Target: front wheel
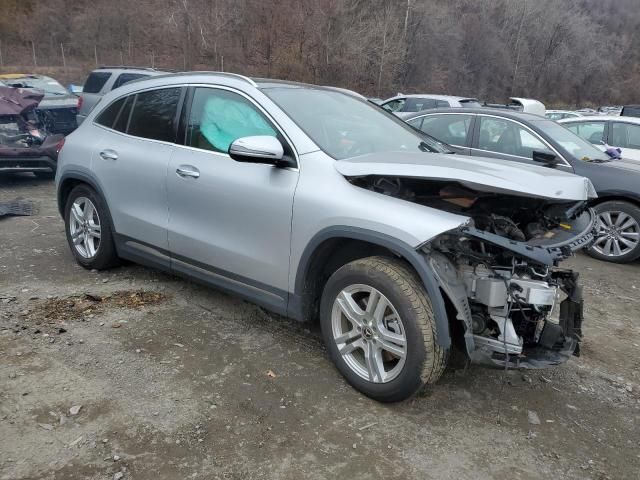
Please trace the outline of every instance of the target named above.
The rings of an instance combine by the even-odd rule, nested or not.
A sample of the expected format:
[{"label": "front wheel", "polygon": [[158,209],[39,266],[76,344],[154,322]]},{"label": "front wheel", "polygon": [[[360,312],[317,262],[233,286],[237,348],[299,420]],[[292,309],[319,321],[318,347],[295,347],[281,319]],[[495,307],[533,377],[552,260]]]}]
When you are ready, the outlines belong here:
[{"label": "front wheel", "polygon": [[607,201],[593,207],[597,217],[597,229],[596,240],[587,251],[589,255],[597,259],[617,263],[628,263],[640,257],[640,208],[633,204],[622,201]]},{"label": "front wheel", "polygon": [[447,352],[434,342],[436,334],[433,312],[427,293],[415,273],[405,264],[399,260],[383,257],[370,257],[351,262],[337,270],[326,283],[321,302],[321,324],[324,340],[332,359],[341,373],[352,386],[366,395],[379,401],[390,402],[403,400],[413,395],[424,385],[438,380],[445,368]]}]

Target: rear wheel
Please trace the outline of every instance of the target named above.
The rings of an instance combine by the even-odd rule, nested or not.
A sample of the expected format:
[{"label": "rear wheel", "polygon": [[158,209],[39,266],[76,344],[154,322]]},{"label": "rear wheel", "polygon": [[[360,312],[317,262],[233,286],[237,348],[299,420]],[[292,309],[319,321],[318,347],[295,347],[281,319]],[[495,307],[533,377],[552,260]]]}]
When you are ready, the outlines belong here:
[{"label": "rear wheel", "polygon": [[72,190],[67,200],[65,208],[65,229],[69,246],[77,262],[82,266],[88,269],[105,269],[117,265],[118,263],[107,207],[101,197],[92,189],[85,185],[79,185]]},{"label": "rear wheel", "polygon": [[622,201],[607,201],[595,206],[594,210],[597,216],[597,229],[596,240],[588,250],[589,255],[598,259],[616,263],[625,263],[630,262],[640,257],[640,208],[633,204]]},{"label": "rear wheel", "polygon": [[350,384],[366,395],[383,402],[403,401],[418,391],[423,385],[437,381],[441,375],[446,364],[446,351],[435,343],[435,325],[430,301],[424,288],[414,272],[401,261],[384,257],[370,257],[351,262],[337,270],[328,280],[323,293],[321,304],[321,323],[324,340],[330,355],[339,370]]}]

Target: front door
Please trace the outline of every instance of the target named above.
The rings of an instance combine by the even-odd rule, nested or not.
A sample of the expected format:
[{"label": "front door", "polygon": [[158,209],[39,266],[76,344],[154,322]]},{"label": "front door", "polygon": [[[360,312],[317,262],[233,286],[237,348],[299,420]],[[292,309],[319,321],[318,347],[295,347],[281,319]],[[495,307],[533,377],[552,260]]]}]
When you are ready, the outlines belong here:
[{"label": "front door", "polygon": [[298,179],[298,168],[279,168],[265,164],[242,163],[231,159],[227,152],[230,144],[237,138],[255,135],[274,135],[282,141],[286,153],[294,154],[264,112],[245,96],[228,89],[204,87],[197,87],[192,92],[191,99],[184,112],[185,132],[184,146],[177,146],[169,165],[167,185],[169,204],[169,247],[171,252],[173,269],[201,277],[205,281],[221,286],[238,293],[252,291],[258,302],[284,307],[287,299],[292,210],[294,193]]}]

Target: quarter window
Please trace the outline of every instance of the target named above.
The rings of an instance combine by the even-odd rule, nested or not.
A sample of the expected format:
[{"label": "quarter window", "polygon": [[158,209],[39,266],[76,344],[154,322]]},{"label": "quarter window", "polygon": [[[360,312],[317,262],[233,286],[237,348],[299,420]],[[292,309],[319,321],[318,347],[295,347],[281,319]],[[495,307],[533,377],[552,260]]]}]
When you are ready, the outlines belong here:
[{"label": "quarter window", "polygon": [[123,107],[118,114],[113,125],[113,129],[121,132],[126,133],[129,119],[132,108],[134,101],[135,95],[127,96],[125,103]]},{"label": "quarter window", "polygon": [[177,108],[179,102],[181,90],[180,88],[167,88],[143,92],[136,95],[128,130],[128,134],[140,137],[170,142],[175,142],[175,124]]},{"label": "quarter window", "polygon": [[227,153],[232,142],[241,137],[263,135],[277,137],[277,131],[266,118],[252,103],[240,95],[229,91],[209,88],[196,88],[187,125],[186,140],[186,145],[216,152]]},{"label": "quarter window", "polygon": [[619,122],[614,122],[612,126],[612,146],[623,148],[640,149],[640,125],[631,124]]},{"label": "quarter window", "polygon": [[604,140],[605,122],[601,121],[596,121],[594,122],[580,122],[568,124],[565,125],[567,128],[579,136],[593,144],[600,145]]},{"label": "quarter window", "polygon": [[531,159],[534,151],[540,151],[546,153],[552,153],[541,140],[541,139],[519,124],[509,120],[498,118],[480,116],[480,131],[478,143],[478,148],[484,150]]},{"label": "quarter window", "polygon": [[124,98],[116,101],[112,103],[99,114],[96,120],[97,123],[106,127],[111,128],[113,125],[115,120],[123,106],[125,100]]},{"label": "quarter window", "polygon": [[421,127],[421,130],[441,141],[453,145],[462,146],[466,146],[472,119],[472,115],[456,114],[450,114],[446,115],[430,115],[425,117]]}]

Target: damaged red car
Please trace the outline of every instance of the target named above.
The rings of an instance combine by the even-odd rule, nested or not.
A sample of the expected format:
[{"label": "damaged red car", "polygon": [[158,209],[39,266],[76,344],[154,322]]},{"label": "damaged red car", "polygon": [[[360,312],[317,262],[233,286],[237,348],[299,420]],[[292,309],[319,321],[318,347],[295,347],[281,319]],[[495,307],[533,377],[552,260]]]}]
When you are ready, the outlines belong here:
[{"label": "damaged red car", "polygon": [[32,90],[0,86],[0,173],[33,172],[37,177],[51,179],[55,176],[58,154],[64,143],[64,136],[59,134],[50,134],[35,114],[35,110],[43,98],[43,94]]}]

